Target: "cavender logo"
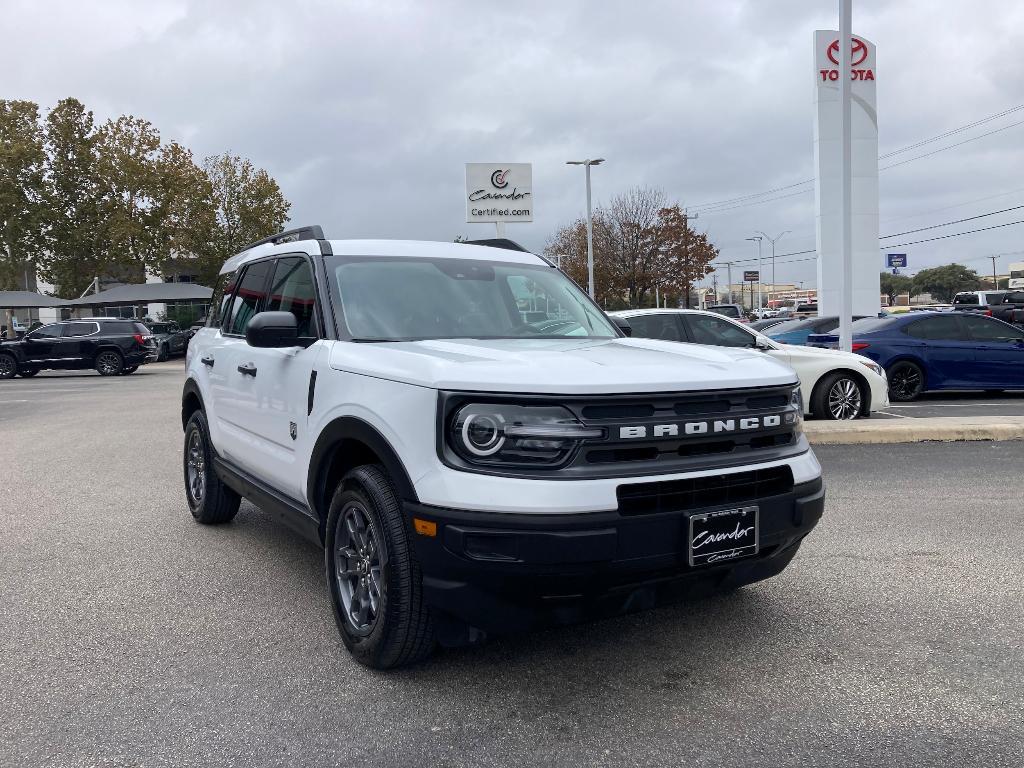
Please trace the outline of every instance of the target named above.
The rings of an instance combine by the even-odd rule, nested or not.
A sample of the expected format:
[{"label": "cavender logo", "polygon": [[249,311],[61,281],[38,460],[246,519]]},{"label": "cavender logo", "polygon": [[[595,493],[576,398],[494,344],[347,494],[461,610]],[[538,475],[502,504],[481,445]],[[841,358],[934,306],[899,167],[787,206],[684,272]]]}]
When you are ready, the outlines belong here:
[{"label": "cavender logo", "polygon": [[491,174],[490,181],[493,186],[498,189],[505,189],[508,185],[507,175],[509,174],[511,169],[501,170],[503,169],[498,169]]}]

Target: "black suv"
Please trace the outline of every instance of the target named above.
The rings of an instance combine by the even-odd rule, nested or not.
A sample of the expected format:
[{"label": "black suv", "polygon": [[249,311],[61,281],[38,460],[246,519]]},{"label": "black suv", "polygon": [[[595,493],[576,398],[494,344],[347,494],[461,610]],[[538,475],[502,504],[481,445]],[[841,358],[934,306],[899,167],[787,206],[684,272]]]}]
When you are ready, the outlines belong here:
[{"label": "black suv", "polygon": [[156,362],[163,362],[173,355],[184,355],[187,350],[188,343],[191,337],[191,332],[182,330],[175,322],[145,322],[154,338],[155,345],[158,353]]},{"label": "black suv", "polygon": [[141,323],[130,320],[95,318],[87,318],[44,325],[28,333],[20,340],[0,343],[0,379],[12,378],[16,375],[32,376],[45,369],[94,369],[104,376],[132,374],[139,366],[155,359],[158,351],[149,330]]}]

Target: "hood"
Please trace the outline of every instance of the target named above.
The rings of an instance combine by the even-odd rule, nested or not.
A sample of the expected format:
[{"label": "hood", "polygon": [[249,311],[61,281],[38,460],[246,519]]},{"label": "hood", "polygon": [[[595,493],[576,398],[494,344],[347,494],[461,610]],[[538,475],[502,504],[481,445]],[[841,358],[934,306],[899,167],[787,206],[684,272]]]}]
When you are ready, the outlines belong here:
[{"label": "hood", "polygon": [[795,384],[797,379],[791,369],[758,351],[721,348],[646,339],[621,338],[608,340],[572,339],[533,340],[523,339],[476,340],[472,339],[371,343],[335,343],[329,357],[331,368],[437,389],[494,392],[570,394],[596,394],[681,391]]},{"label": "hood", "polygon": [[791,361],[806,360],[822,360],[826,359],[835,364],[859,365],[865,362],[873,362],[864,356],[854,353],[825,348],[788,345],[779,345],[782,353],[786,354]]}]

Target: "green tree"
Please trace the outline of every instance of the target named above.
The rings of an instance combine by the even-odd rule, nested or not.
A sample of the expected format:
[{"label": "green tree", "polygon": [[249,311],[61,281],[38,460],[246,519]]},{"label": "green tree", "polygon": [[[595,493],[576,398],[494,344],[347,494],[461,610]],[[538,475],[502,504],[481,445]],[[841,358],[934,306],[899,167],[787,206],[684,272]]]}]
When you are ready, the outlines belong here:
[{"label": "green tree", "polygon": [[194,163],[192,152],[174,141],[162,147],[155,162],[154,224],[156,228],[154,246],[149,262],[157,271],[164,272],[171,268],[174,259],[196,259],[195,266],[203,266],[203,255],[209,251],[211,239],[214,235],[215,215],[212,185],[205,171]]},{"label": "green tree", "polygon": [[960,264],[951,264],[943,266],[926,269],[919,272],[913,277],[913,294],[929,293],[937,302],[950,303],[956,292],[979,290],[983,284],[976,272]]},{"label": "green tree", "polygon": [[912,292],[913,280],[908,276],[882,271],[880,274],[880,282],[881,292],[887,296],[890,305],[895,305],[897,296]]},{"label": "green tree", "polygon": [[75,298],[85,290],[94,277],[102,273],[105,260],[100,241],[100,216],[96,190],[96,131],[92,113],[78,99],[66,98],[57,103],[47,116],[44,127],[47,162],[46,206],[49,225],[49,254],[40,264],[41,275],[55,285],[57,294],[65,298]]},{"label": "green tree", "polygon": [[209,246],[199,253],[198,271],[204,284],[211,284],[224,261],[247,244],[281,231],[289,219],[288,214],[291,205],[282,193],[277,183],[265,170],[257,168],[247,159],[227,153],[206,158],[203,166],[211,185],[214,217]]},{"label": "green tree", "polygon": [[[38,106],[32,102],[0,100],[0,290],[15,289],[35,268],[35,264],[45,251],[46,245],[45,156]],[[13,312],[7,311],[4,325],[12,328]]]}]

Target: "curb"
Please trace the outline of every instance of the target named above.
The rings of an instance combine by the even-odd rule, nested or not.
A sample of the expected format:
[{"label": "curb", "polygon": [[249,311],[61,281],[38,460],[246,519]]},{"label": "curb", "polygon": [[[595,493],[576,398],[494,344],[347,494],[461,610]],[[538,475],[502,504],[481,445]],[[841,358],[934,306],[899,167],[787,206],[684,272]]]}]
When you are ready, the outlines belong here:
[{"label": "curb", "polygon": [[812,445],[879,444],[912,443],[926,441],[995,441],[1024,440],[1024,417],[981,416],[977,417],[943,417],[909,418],[888,420],[862,419],[854,421],[811,421],[804,424],[805,433]]}]

